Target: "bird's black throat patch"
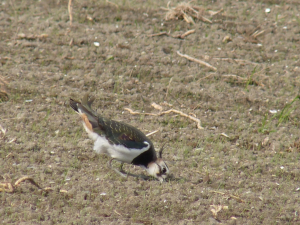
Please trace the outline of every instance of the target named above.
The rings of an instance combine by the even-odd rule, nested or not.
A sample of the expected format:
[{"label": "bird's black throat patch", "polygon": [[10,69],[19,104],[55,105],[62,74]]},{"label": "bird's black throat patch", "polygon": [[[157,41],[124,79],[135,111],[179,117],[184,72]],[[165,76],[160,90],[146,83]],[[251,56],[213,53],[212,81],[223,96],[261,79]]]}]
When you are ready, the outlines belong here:
[{"label": "bird's black throat patch", "polygon": [[141,154],[132,160],[131,164],[140,166],[144,166],[147,167],[149,163],[154,161],[158,158],[157,157],[154,150],[152,148],[154,147],[150,147],[149,150],[146,151]]}]

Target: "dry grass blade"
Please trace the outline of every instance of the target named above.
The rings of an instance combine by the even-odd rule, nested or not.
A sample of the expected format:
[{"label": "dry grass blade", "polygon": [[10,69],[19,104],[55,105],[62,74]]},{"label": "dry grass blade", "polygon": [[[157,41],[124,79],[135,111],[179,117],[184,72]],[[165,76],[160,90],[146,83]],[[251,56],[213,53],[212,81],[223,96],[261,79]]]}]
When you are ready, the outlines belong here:
[{"label": "dry grass blade", "polygon": [[[195,29],[191,30],[189,30],[186,32],[182,34],[178,35],[171,36],[171,37],[176,38],[184,39],[185,37],[195,32]],[[152,37],[165,35],[170,36],[170,30],[167,34],[167,32],[163,32],[152,34],[146,36],[151,37]]]},{"label": "dry grass blade", "polygon": [[73,21],[72,12],[72,0],[69,0],[68,5],[68,9],[70,24],[71,27],[72,25],[72,19]]},{"label": "dry grass blade", "polygon": [[195,32],[195,29],[191,30],[189,30],[183,34],[174,36],[172,37],[177,38],[183,39],[187,36]]},{"label": "dry grass blade", "polygon": [[165,32],[161,32],[159,33],[148,35],[148,37],[152,37],[165,35],[169,35],[169,33]]},{"label": "dry grass blade", "polygon": [[210,209],[213,214],[213,215],[216,219],[217,217],[218,212],[219,212],[223,209],[224,210],[228,210],[228,206],[216,205],[210,205],[211,209]]},{"label": "dry grass blade", "polygon": [[180,36],[181,39],[182,37],[182,39],[191,34],[195,32],[195,29],[191,30],[189,30]]},{"label": "dry grass blade", "polygon": [[152,135],[160,131],[158,130],[160,129],[153,131],[145,135],[147,136],[147,137]]},{"label": "dry grass blade", "polygon": [[113,5],[117,8],[119,8],[119,6],[115,3],[112,2],[108,0],[106,0],[106,2]]},{"label": "dry grass blade", "polygon": [[212,75],[216,75],[216,73],[212,73],[204,77],[199,79],[197,82],[201,81],[202,80],[206,79],[212,76]]},{"label": "dry grass blade", "polygon": [[173,79],[173,77],[171,77],[171,78],[168,85],[165,97],[167,98],[170,86]]},{"label": "dry grass blade", "polygon": [[27,176],[25,176],[21,178],[16,181],[14,185],[15,187],[20,185],[20,183],[25,181],[27,180],[32,184],[38,188],[41,189],[43,189],[33,180],[34,179]]},{"label": "dry grass blade", "polygon": [[223,11],[223,8],[218,11],[214,11],[210,10],[208,12],[210,16],[214,16],[218,14]]},{"label": "dry grass blade", "polygon": [[7,130],[2,127],[0,123],[0,131],[1,131],[0,135],[0,139],[4,139],[4,138],[6,134]]},{"label": "dry grass blade", "polygon": [[195,23],[192,17],[183,12],[182,12],[184,20],[188,23],[190,23],[195,24]]},{"label": "dry grass blade", "polygon": [[177,52],[178,55],[187,59],[191,61],[193,61],[205,66],[215,71],[218,69],[215,67],[214,67],[208,63],[205,62],[201,60],[197,59],[185,54],[183,54],[178,51]]},{"label": "dry grass blade", "polygon": [[261,30],[260,32],[260,26],[259,26],[255,28],[245,33],[247,34],[243,35],[244,39],[245,42],[256,43],[257,43],[260,41],[256,38],[261,35],[265,33],[265,30]]},{"label": "dry grass blade", "polygon": [[0,192],[5,192],[10,193],[14,192],[14,189],[12,184],[8,182],[4,182],[6,183],[0,183]]},{"label": "dry grass blade", "polygon": [[196,17],[204,22],[207,22],[212,24],[212,21],[205,17],[201,15],[199,15]]},{"label": "dry grass blade", "polygon": [[126,110],[130,112],[130,114],[137,115],[143,115],[160,116],[165,114],[174,113],[175,113],[194,121],[195,122],[196,122],[198,130],[199,129],[204,129],[201,125],[201,121],[197,118],[193,116],[189,115],[186,114],[178,110],[172,109],[155,114],[156,113],[146,113],[134,112],[132,109],[128,108],[123,108]]},{"label": "dry grass blade", "polygon": [[260,31],[256,31],[250,36],[253,36],[256,40],[256,38],[261,35],[266,31],[264,30]]},{"label": "dry grass blade", "polygon": [[124,216],[115,210],[114,211],[115,213],[122,217]]},{"label": "dry grass blade", "polygon": [[19,33],[17,36],[18,39],[34,40],[36,39],[40,40],[45,39],[50,35],[43,33],[39,35],[35,34],[27,34],[27,35],[23,33]]}]

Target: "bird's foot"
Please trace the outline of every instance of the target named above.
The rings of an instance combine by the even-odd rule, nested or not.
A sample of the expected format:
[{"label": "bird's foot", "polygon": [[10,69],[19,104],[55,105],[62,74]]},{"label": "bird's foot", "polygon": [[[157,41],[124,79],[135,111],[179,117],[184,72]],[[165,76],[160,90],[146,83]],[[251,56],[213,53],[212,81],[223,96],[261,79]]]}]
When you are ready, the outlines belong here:
[{"label": "bird's foot", "polygon": [[123,171],[121,171],[117,169],[113,168],[114,171],[123,177],[126,178],[128,177],[127,173],[124,172],[126,171],[121,170]]}]

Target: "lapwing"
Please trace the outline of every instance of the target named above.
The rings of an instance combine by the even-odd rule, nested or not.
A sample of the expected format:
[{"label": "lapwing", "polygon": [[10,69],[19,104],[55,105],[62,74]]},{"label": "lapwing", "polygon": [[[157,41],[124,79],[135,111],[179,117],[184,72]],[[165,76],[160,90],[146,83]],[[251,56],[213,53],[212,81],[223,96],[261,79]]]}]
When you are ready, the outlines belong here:
[{"label": "lapwing", "polygon": [[106,154],[112,158],[108,162],[108,167],[112,169],[122,176],[126,177],[127,175],[122,171],[112,168],[111,162],[114,160],[121,162],[121,166],[125,163],[136,165],[143,168],[152,176],[162,182],[169,175],[169,168],[163,160],[162,157],[163,146],[159,151],[157,156],[154,146],[150,139],[138,129],[130,125],[105,118],[98,114],[91,108],[94,98],[89,99],[87,93],[83,98],[82,102],[70,99],[70,106],[82,117],[83,125],[90,138],[94,141],[94,146],[93,150],[100,154]]}]

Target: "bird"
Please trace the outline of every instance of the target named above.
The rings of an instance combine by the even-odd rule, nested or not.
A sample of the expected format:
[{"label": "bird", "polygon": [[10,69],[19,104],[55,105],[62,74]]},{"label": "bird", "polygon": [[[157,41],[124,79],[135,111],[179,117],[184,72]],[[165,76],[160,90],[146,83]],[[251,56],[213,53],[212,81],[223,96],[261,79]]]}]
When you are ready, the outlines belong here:
[{"label": "bird", "polygon": [[161,183],[169,176],[169,168],[162,158],[162,155],[164,144],[157,154],[153,144],[149,138],[142,132],[138,129],[128,124],[105,118],[93,110],[91,106],[95,99],[94,97],[89,98],[88,94],[85,94],[81,102],[74,100],[70,98],[69,104],[81,117],[84,128],[88,134],[89,138],[94,141],[94,145],[93,150],[99,154],[105,154],[111,157],[107,164],[110,169],[112,169],[123,177],[127,177],[127,174],[122,170],[118,170],[112,167],[112,161],[115,160],[121,162],[121,169],[124,163],[136,165],[141,167],[147,171],[149,175],[158,179]]}]

